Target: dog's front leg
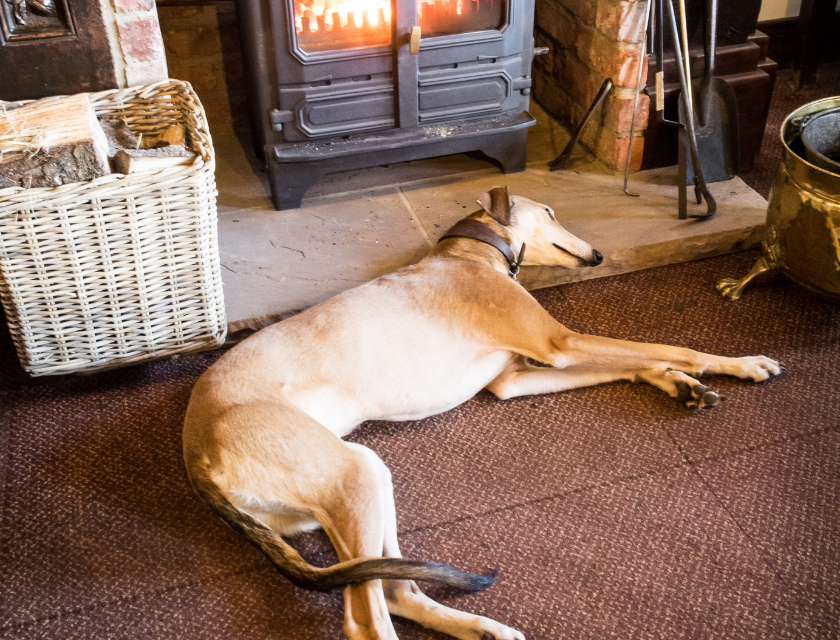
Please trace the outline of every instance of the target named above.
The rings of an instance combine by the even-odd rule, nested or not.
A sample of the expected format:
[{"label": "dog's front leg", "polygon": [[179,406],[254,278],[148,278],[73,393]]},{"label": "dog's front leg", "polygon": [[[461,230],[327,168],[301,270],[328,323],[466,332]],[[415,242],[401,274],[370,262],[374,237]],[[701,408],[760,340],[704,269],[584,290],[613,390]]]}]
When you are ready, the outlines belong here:
[{"label": "dog's front leg", "polygon": [[730,375],[759,382],[780,374],[784,365],[765,356],[731,357],[718,356],[669,345],[641,343],[574,333],[563,328],[550,337],[551,349],[542,360],[551,364],[556,368],[532,367],[520,355],[487,388],[501,398],[523,395],[553,392],[618,380],[644,381],[662,390],[692,408],[713,406],[720,398],[695,379],[704,373]]},{"label": "dog's front leg", "polygon": [[558,351],[550,363],[562,368],[578,366],[601,369],[622,370],[632,370],[639,373],[650,370],[677,370],[691,375],[714,374],[730,375],[759,382],[779,374],[784,366],[765,356],[730,357],[718,356],[683,348],[660,344],[642,343],[569,332],[551,341]]}]

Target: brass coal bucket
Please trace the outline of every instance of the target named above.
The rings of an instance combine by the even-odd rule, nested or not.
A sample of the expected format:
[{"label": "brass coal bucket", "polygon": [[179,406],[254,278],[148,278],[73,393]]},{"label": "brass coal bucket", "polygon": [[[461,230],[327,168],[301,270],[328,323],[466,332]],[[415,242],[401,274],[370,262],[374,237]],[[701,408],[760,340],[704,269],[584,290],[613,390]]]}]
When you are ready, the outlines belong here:
[{"label": "brass coal bucket", "polygon": [[821,298],[834,302],[840,302],[840,243],[837,238],[840,231],[840,174],[828,170],[823,162],[821,167],[808,162],[802,135],[802,130],[822,112],[840,108],[840,95],[810,103],[792,112],[786,119],[781,128],[783,152],[768,206],[762,256],[742,279],[721,279],[716,288],[724,296],[732,300],[739,299],[745,286],[754,278],[765,271],[778,268],[789,278]]}]

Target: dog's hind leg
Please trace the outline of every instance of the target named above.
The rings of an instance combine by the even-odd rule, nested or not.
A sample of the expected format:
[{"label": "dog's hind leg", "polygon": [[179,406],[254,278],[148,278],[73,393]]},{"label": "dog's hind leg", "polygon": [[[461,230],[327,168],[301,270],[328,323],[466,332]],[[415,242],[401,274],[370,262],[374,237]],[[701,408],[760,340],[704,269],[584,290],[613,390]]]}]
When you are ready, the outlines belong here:
[{"label": "dog's hind leg", "polygon": [[[396,580],[390,579],[381,581],[388,610],[391,614],[410,619],[428,628],[465,640],[524,640],[524,636],[519,632],[493,620],[447,607],[436,602],[423,594],[414,580]],[[367,458],[372,472],[376,473],[381,489],[383,512],[383,541],[382,552],[386,557],[397,558],[401,557],[397,536],[397,523],[390,470],[374,452],[361,445],[347,443],[355,448]]]},{"label": "dog's hind leg", "polygon": [[529,364],[523,356],[517,356],[508,365],[486,388],[502,400],[515,397],[559,392],[582,387],[591,386],[621,380],[633,380],[635,374],[629,369],[611,368],[600,369],[581,367],[571,367],[560,369],[545,366],[540,367]]},{"label": "dog's hind leg", "polygon": [[[352,464],[348,466],[341,488],[341,496],[336,496],[333,504],[325,505],[329,518],[322,523],[342,562],[359,558],[377,558],[383,555],[385,520],[388,516],[387,502],[394,499],[390,494],[386,496],[379,471],[371,461],[372,452],[366,448],[352,443],[341,442],[351,453]],[[344,591],[345,613],[344,631],[350,640],[398,640],[390,618],[381,580],[371,580],[346,586]]]}]

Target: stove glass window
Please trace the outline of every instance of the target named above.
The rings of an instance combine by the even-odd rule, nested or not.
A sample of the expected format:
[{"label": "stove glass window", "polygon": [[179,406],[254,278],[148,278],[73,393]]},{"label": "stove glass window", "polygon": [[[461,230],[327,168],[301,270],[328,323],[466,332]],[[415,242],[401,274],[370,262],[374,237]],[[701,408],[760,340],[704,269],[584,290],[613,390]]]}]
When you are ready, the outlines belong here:
[{"label": "stove glass window", "polygon": [[[388,46],[392,43],[391,24],[391,0],[294,0],[295,12],[295,28],[300,50],[311,52],[378,46]],[[419,24],[423,38],[487,30],[497,30],[504,26],[507,12],[506,0],[417,0]]]},{"label": "stove glass window", "polygon": [[418,4],[419,23],[423,38],[477,31],[498,30],[505,24],[506,12],[506,0],[417,0]]},{"label": "stove glass window", "polygon": [[392,40],[391,31],[391,0],[295,0],[295,28],[300,49],[309,52],[329,51],[333,50],[390,45]]}]

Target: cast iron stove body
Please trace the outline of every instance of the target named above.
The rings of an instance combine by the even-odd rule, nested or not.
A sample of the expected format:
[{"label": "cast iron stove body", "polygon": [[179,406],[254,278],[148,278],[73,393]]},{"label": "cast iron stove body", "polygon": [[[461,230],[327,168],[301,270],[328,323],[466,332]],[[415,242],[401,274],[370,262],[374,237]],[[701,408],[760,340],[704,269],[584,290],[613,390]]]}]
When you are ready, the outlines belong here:
[{"label": "cast iron stove body", "polygon": [[534,53],[532,0],[252,0],[237,0],[247,69],[252,125],[257,148],[264,151],[276,209],[299,208],[303,195],[323,174],[449,154],[480,151],[499,162],[506,173],[525,169],[527,128],[535,122],[527,110],[531,84],[530,71]]}]

